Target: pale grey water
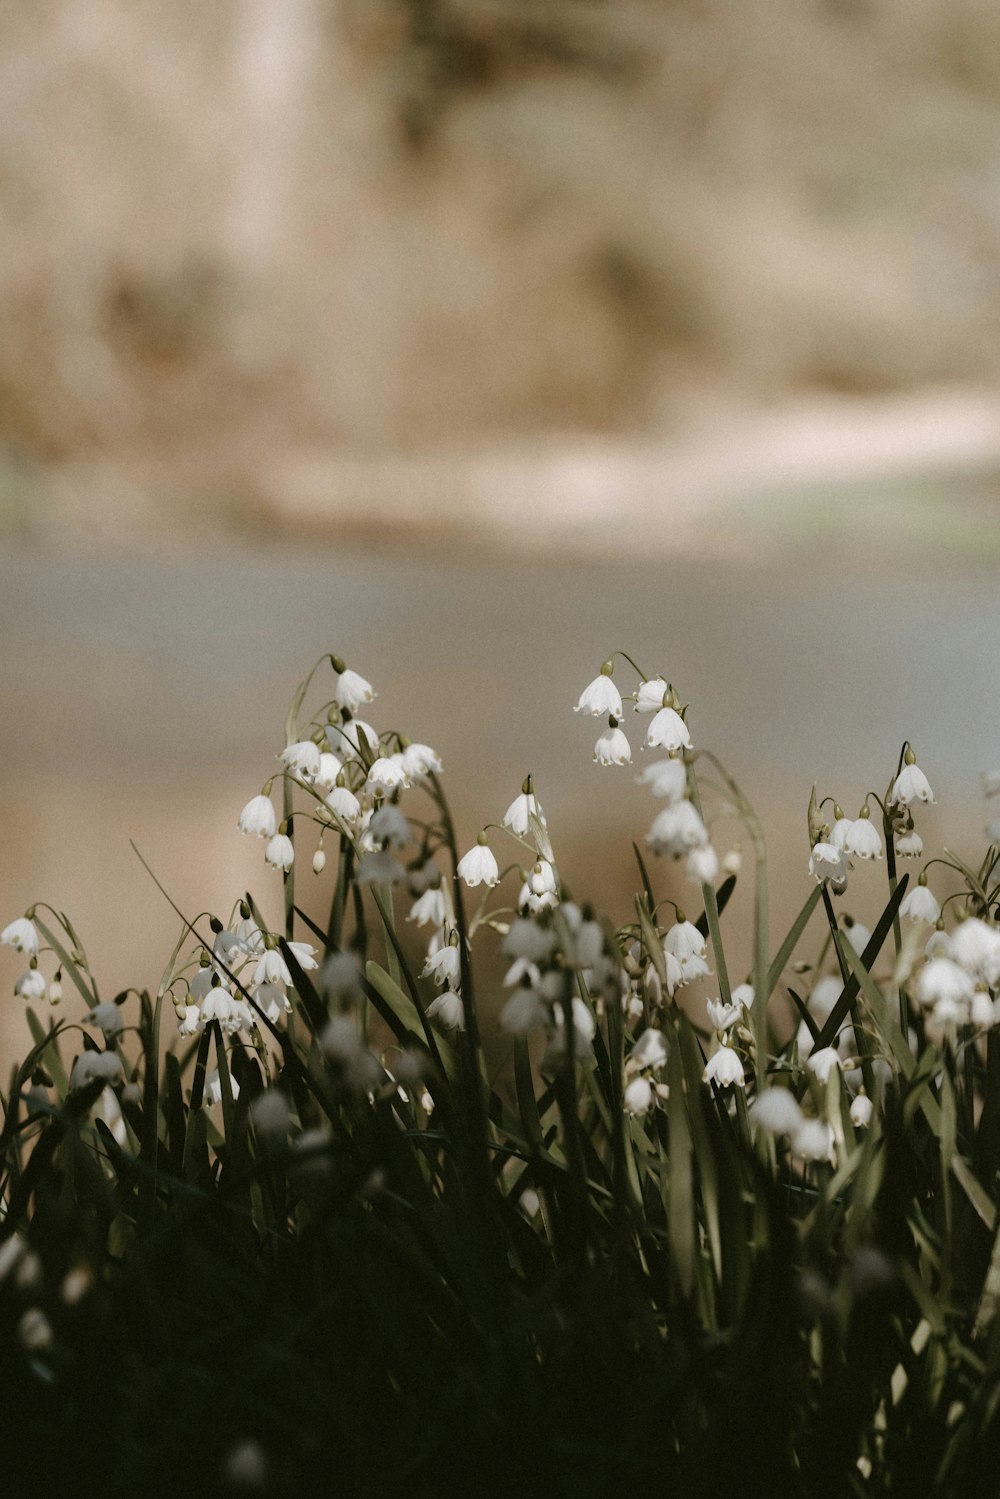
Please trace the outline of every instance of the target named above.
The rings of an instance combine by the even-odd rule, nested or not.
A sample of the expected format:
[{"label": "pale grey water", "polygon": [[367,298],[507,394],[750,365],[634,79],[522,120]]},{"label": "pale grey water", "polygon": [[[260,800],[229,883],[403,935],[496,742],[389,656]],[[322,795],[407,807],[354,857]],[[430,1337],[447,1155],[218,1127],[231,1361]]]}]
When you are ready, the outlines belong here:
[{"label": "pale grey water", "polygon": [[[234,830],[239,808],[274,768],[288,700],[300,676],[324,650],[337,650],[374,682],[380,694],[369,715],[378,728],[399,727],[441,751],[462,831],[471,843],[483,820],[498,819],[528,770],[533,772],[573,884],[615,902],[651,807],[629,770],[600,769],[590,762],[597,723],[572,714],[575,699],[611,648],[629,649],[646,671],[664,670],[690,704],[695,742],[714,748],[762,809],[784,872],[776,879],[775,926],[805,898],[805,803],[813,780],[851,804],[884,787],[904,738],[912,738],[939,797],[923,824],[972,849],[988,810],[979,793],[979,773],[1000,764],[1000,601],[992,571],[895,576],[891,567],[830,575],[819,565],[757,567],[644,561],[639,538],[634,565],[493,561],[456,552],[441,556],[222,548],[210,555],[152,560],[50,555],[10,548],[0,559],[0,798],[6,845],[0,873],[0,917],[6,920],[40,897],[66,909],[78,923],[107,987],[155,983],[177,925],[128,847],[132,836],[185,909],[228,908],[250,879],[277,903],[277,878],[259,867],[260,851]],[[13,984],[19,959],[0,953],[0,991]],[[634,679],[624,665],[615,672],[626,690]]]}]

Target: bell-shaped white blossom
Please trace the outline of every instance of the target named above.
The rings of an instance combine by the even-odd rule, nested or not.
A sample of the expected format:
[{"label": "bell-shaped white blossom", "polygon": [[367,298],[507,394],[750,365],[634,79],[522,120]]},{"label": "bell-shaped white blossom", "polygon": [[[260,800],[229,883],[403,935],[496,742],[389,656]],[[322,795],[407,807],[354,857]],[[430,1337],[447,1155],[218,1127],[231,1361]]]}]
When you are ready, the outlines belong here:
[{"label": "bell-shaped white blossom", "polygon": [[405,870],[402,864],[386,850],[364,852],[358,864],[357,883],[363,886],[380,884],[393,885],[405,879]]},{"label": "bell-shaped white blossom", "polygon": [[352,718],[340,727],[341,738],[337,747],[341,754],[351,758],[361,758],[363,741],[369,752],[374,756],[378,756],[379,738],[377,731],[367,722],[359,718]]},{"label": "bell-shaped white blossom", "polygon": [[424,780],[431,773],[441,773],[443,767],[440,757],[431,747],[421,743],[410,743],[402,750],[402,767],[407,780],[414,783]]},{"label": "bell-shaped white blossom", "polygon": [[915,763],[904,764],[891,789],[887,801],[890,806],[909,806],[914,802],[933,803],[935,799],[927,778]]},{"label": "bell-shaped white blossom", "polygon": [[458,945],[445,945],[428,954],[422,972],[422,977],[432,976],[436,984],[441,985],[447,984],[456,989],[460,986],[461,960]]},{"label": "bell-shaped white blossom", "polygon": [[666,1043],[662,1031],[655,1028],[647,1028],[637,1039],[627,1060],[625,1069],[627,1074],[637,1073],[649,1070],[658,1070],[665,1066],[667,1061]]},{"label": "bell-shaped white blossom", "polygon": [[0,932],[0,944],[8,945],[29,958],[37,956],[40,946],[39,934],[33,922],[25,916],[14,920]]},{"label": "bell-shaped white blossom", "polygon": [[664,706],[664,699],[669,689],[666,681],[661,677],[654,677],[641,683],[636,694],[635,711],[639,713],[656,713]]},{"label": "bell-shaped white blossom", "polygon": [[740,1020],[742,1013],[742,1007],[736,1003],[727,1004],[719,1000],[711,999],[706,1002],[706,1006],[709,1022],[713,1029],[719,1032],[727,1032]]},{"label": "bell-shaped white blossom", "polygon": [[121,1063],[117,1054],[111,1051],[101,1052],[85,1051],[76,1059],[70,1076],[69,1087],[71,1092],[79,1090],[93,1083],[100,1081],[111,1085],[119,1079],[121,1072]]},{"label": "bell-shaped white blossom", "polygon": [[[206,1078],[204,1088],[204,1101],[206,1106],[218,1105],[222,1102],[223,1094],[222,1085],[219,1070],[215,1068]],[[236,1079],[230,1074],[229,1081],[231,1095],[234,1101],[238,1098],[240,1091],[240,1086]]]},{"label": "bell-shaped white blossom", "polygon": [[440,886],[425,891],[415,902],[406,919],[422,927],[429,924],[441,928],[447,917],[447,908],[443,890]]},{"label": "bell-shaped white blossom", "polygon": [[44,999],[47,991],[46,981],[43,974],[36,968],[31,968],[18,978],[14,987],[15,996],[29,1001]]},{"label": "bell-shaped white blossom", "polygon": [[354,714],[361,705],[373,701],[376,694],[371,684],[356,672],[348,668],[339,673],[332,695],[334,700],[340,708]]},{"label": "bell-shaped white blossom", "polygon": [[819,842],[813,846],[809,861],[809,871],[821,884],[824,880],[845,881],[851,866],[844,850],[835,846],[831,843]]},{"label": "bell-shaped white blossom", "polygon": [[480,835],[480,840],[462,857],[457,866],[458,876],[470,887],[475,887],[481,884],[492,886],[498,882],[499,872],[497,861],[485,840],[485,835]]},{"label": "bell-shaped white blossom", "polygon": [[820,1082],[825,1084],[833,1068],[841,1069],[842,1062],[838,1049],[831,1046],[827,1046],[818,1051],[814,1050],[808,1058],[806,1065],[816,1076]]},{"label": "bell-shaped white blossom", "polygon": [[427,1016],[449,1029],[465,1029],[464,1005],[459,993],[448,988],[427,1007]]},{"label": "bell-shaped white blossom", "polygon": [[631,750],[626,736],[615,720],[609,720],[609,725],[597,740],[592,758],[601,765],[623,765],[631,762]]},{"label": "bell-shaped white blossom", "polygon": [[882,841],[879,832],[870,819],[862,816],[852,822],[845,836],[844,851],[847,855],[853,855],[863,860],[881,859],[883,855]]},{"label": "bell-shaped white blossom", "polygon": [[714,1083],[719,1089],[733,1085],[745,1087],[745,1074],[743,1064],[737,1053],[730,1046],[722,1045],[710,1058],[703,1074],[703,1081],[708,1084]]},{"label": "bell-shaped white blossom", "polygon": [[265,847],[265,860],[268,865],[276,870],[286,871],[291,868],[294,858],[294,847],[290,838],[286,834],[278,833],[271,837]]},{"label": "bell-shaped white blossom", "polygon": [[915,830],[910,830],[896,835],[894,839],[895,853],[900,857],[918,857],[922,856],[924,848],[923,840]]},{"label": "bell-shaped white blossom", "polygon": [[710,973],[706,957],[706,940],[696,926],[685,920],[679,920],[668,931],[663,940],[664,953],[673,955],[679,963],[681,972],[680,984],[687,984]]},{"label": "bell-shaped white blossom", "polygon": [[823,1121],[815,1118],[804,1119],[792,1137],[792,1151],[805,1161],[832,1161],[834,1153],[834,1136],[831,1127]]},{"label": "bell-shaped white blossom", "polygon": [[757,1097],[750,1110],[750,1122],[756,1127],[776,1136],[793,1135],[804,1121],[801,1109],[791,1090],[781,1087],[771,1087],[763,1090]]},{"label": "bell-shaped white blossom", "polygon": [[555,933],[549,928],[540,926],[538,922],[519,916],[512,923],[501,945],[501,950],[505,956],[516,958],[526,958],[537,963],[544,959],[552,950],[556,942]]},{"label": "bell-shaped white blossom", "polygon": [[278,983],[271,980],[256,984],[252,992],[254,1002],[272,1024],[276,1023],[282,1015],[291,1011],[291,1001]]},{"label": "bell-shaped white blossom", "polygon": [[637,783],[649,785],[653,796],[665,799],[673,806],[687,796],[687,769],[681,758],[668,758],[647,764],[636,778]]},{"label": "bell-shaped white blossom", "polygon": [[733,1003],[744,1007],[748,1010],[752,1009],[755,998],[755,990],[749,982],[744,982],[732,988],[731,997]]},{"label": "bell-shaped white blossom", "polygon": [[925,1008],[932,1008],[943,1002],[949,1005],[967,1005],[971,1000],[974,988],[973,979],[966,970],[950,958],[942,956],[932,958],[926,962],[918,977],[916,985],[916,997]]},{"label": "bell-shaped white blossom", "polygon": [[846,848],[847,840],[854,825],[854,820],[846,817],[841,816],[835,820],[827,841],[835,847],[842,850]]},{"label": "bell-shaped white blossom", "polygon": [[550,1013],[533,988],[522,983],[513,992],[501,1010],[499,1019],[502,1029],[509,1034],[518,1035],[527,1035],[531,1030],[548,1025]]},{"label": "bell-shaped white blossom", "polygon": [[949,945],[950,957],[976,978],[980,979],[989,987],[995,987],[1000,981],[1000,931],[977,917],[968,917],[957,926],[951,935]]},{"label": "bell-shaped white blossom", "polygon": [[844,923],[844,933],[848,943],[858,955],[862,955],[872,935],[871,930],[861,922],[847,918]]},{"label": "bell-shaped white blossom", "polygon": [[313,874],[320,875],[325,868],[327,860],[326,852],[321,846],[313,853],[312,864]]},{"label": "bell-shaped white blossom", "polygon": [[342,763],[338,756],[329,751],[325,751],[320,753],[319,762],[319,767],[314,778],[314,785],[318,791],[327,792],[333,789],[343,768]]},{"label": "bell-shaped white blossom", "polygon": [[685,860],[685,873],[689,882],[699,886],[714,883],[719,871],[719,862],[717,854],[711,844],[689,850]]},{"label": "bell-shaped white blossom", "polygon": [[914,923],[936,924],[941,914],[941,908],[936,898],[926,885],[917,884],[904,898],[899,909],[900,917],[907,917]]},{"label": "bell-shaped white blossom", "polygon": [[529,833],[531,817],[535,817],[544,828],[546,821],[540,805],[534,794],[522,792],[509,806],[502,820],[502,825],[517,836],[524,837]]},{"label": "bell-shaped white blossom", "polygon": [[243,834],[251,834],[261,837],[270,838],[275,834],[277,826],[276,813],[270,798],[263,795],[257,795],[248,802],[241,812],[238,821],[239,831]]},{"label": "bell-shaped white blossom", "polygon": [[997,1022],[997,1008],[986,991],[977,988],[973,995],[970,1007],[970,1019],[972,1024],[981,1029],[992,1029]]},{"label": "bell-shaped white blossom", "polygon": [[646,735],[645,744],[647,748],[661,747],[672,753],[691,748],[692,743],[687,726],[679,713],[673,707],[662,707],[653,717]]},{"label": "bell-shaped white blossom", "polygon": [[612,716],[619,720],[622,715],[622,701],[620,693],[612,680],[609,672],[603,672],[584,689],[574,710],[597,717],[602,716]]},{"label": "bell-shaped white blossom", "polygon": [[338,820],[346,824],[355,824],[361,816],[361,805],[357,797],[345,786],[335,786],[326,798],[325,804]]},{"label": "bell-shaped white blossom", "polygon": [[655,1093],[649,1080],[643,1077],[636,1077],[626,1086],[623,1097],[623,1105],[626,1113],[636,1117],[643,1117],[653,1105]]},{"label": "bell-shaped white blossom", "polygon": [[395,791],[406,786],[407,780],[401,756],[394,755],[389,757],[381,756],[374,760],[368,772],[366,783],[366,789],[370,795],[382,797],[389,796]]},{"label": "bell-shaped white blossom", "polygon": [[310,783],[314,780],[320,769],[320,749],[313,741],[299,741],[287,746],[281,754],[280,758],[289,771],[303,781]]},{"label": "bell-shaped white blossom", "polygon": [[855,1128],[866,1128],[870,1126],[874,1110],[873,1101],[863,1092],[859,1092],[852,1102],[850,1109],[850,1119]]},{"label": "bell-shaped white blossom", "polygon": [[693,849],[706,847],[709,843],[708,831],[700,815],[692,802],[687,799],[663,809],[654,820],[646,839],[657,854],[665,854],[676,858],[685,855]]},{"label": "bell-shaped white blossom", "polygon": [[253,984],[258,985],[264,983],[275,983],[290,985],[292,981],[290,972],[283,956],[277,948],[265,950],[256,964],[253,977]]},{"label": "bell-shaped white blossom", "polygon": [[[579,996],[574,996],[570,1007],[573,1032],[573,1055],[576,1060],[583,1060],[589,1057],[596,1028],[594,1018],[589,1008]],[[561,1065],[566,1057],[565,1023],[561,1005],[553,1015],[549,1043],[543,1061],[543,1067],[548,1069]]]},{"label": "bell-shaped white blossom", "polygon": [[399,807],[393,803],[385,803],[377,808],[372,814],[368,829],[377,844],[388,847],[401,848],[409,842],[412,836],[409,822]]},{"label": "bell-shaped white blossom", "polygon": [[200,1021],[201,1014],[199,1006],[193,1004],[184,1006],[178,1009],[177,1014],[179,1036],[186,1038],[198,1034],[201,1028]]},{"label": "bell-shaped white blossom", "polygon": [[87,1024],[99,1028],[108,1039],[112,1039],[121,1034],[124,1028],[124,1019],[121,1007],[112,1001],[97,1005],[88,1012],[85,1018]]}]

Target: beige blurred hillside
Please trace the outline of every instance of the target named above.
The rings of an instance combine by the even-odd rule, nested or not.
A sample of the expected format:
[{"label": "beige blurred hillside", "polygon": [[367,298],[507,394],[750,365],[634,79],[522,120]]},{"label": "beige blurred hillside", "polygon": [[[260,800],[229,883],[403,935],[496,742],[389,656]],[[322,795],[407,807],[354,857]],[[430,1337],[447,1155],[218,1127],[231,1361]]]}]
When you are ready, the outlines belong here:
[{"label": "beige blurred hillside", "polygon": [[508,506],[515,527],[549,506],[553,529],[603,511],[610,495],[640,511],[660,508],[665,474],[677,498],[721,492],[728,468],[822,484],[851,464],[891,474],[901,463],[986,473],[995,498],[1000,442],[1000,10],[992,0],[312,0],[217,0],[210,6],[142,0],[49,0],[3,7],[0,184],[2,531],[109,538],[198,527],[319,530],[396,521],[442,527]]}]

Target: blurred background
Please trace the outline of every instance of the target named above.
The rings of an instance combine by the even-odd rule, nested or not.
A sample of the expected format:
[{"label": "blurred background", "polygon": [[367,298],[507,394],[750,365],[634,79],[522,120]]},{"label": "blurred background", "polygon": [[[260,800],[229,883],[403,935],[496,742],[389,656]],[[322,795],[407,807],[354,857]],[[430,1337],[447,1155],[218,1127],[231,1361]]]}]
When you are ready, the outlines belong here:
[{"label": "blurred background", "polygon": [[[998,763],[1000,592],[1000,12],[991,0],[225,0],[209,7],[142,0],[38,0],[0,10],[0,609],[1,918],[44,898],[73,916],[105,990],[156,983],[177,923],[129,847],[134,840],[185,911],[227,910],[251,880],[276,910],[280,883],[234,826],[241,806],[273,769],[290,692],[321,651],[336,649],[379,688],[372,721],[435,744],[468,842],[534,772],[569,882],[626,919],[633,882],[630,841],[645,836],[651,804],[629,771],[592,765],[593,728],[569,710],[610,649],[623,648],[679,686],[697,743],[714,747],[759,806],[772,837],[776,936],[807,895],[805,805],[814,779],[853,814],[868,789],[883,790],[908,735],[939,796],[921,830],[977,855],[988,814],[977,778]],[[851,892],[858,917],[874,916],[878,894],[861,878]],[[21,971],[7,952],[0,987]],[[720,852],[741,836],[721,825]]]}]

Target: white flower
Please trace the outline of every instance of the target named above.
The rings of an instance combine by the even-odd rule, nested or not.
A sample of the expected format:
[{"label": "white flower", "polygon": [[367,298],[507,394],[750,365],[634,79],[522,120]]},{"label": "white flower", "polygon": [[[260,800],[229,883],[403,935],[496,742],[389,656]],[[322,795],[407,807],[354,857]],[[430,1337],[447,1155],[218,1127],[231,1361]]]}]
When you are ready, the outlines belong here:
[{"label": "white flower", "polygon": [[821,884],[826,878],[835,881],[846,880],[847,874],[851,866],[843,850],[830,843],[819,842],[813,846],[809,861],[809,871]]},{"label": "white flower", "polygon": [[[587,1058],[590,1054],[592,1041],[596,1032],[596,1025],[590,1010],[579,996],[574,996],[571,1006],[574,1057],[578,1060]],[[561,1006],[554,1016],[554,1025],[543,1061],[543,1066],[549,1068],[560,1065],[566,1058],[565,1025]]]},{"label": "white flower", "polygon": [[279,983],[291,986],[291,975],[284,958],[278,948],[266,950],[259,959],[255,968],[253,979],[255,985],[266,983]]},{"label": "white flower", "polygon": [[806,1065],[817,1077],[821,1083],[825,1084],[833,1068],[841,1068],[842,1064],[838,1050],[834,1047],[828,1046],[818,1051],[813,1051],[809,1057]]},{"label": "white flower", "polygon": [[992,988],[1000,981],[1000,931],[976,917],[970,917],[960,923],[951,934],[949,948],[951,958],[976,977]]},{"label": "white flower", "polygon": [[499,871],[497,861],[486,841],[486,834],[481,834],[478,841],[460,860],[457,867],[458,876],[470,887],[475,887],[483,883],[491,887],[499,881]]},{"label": "white flower", "polygon": [[933,803],[935,799],[927,778],[915,763],[906,763],[903,767],[896,779],[887,799],[888,806],[908,806],[915,801],[926,803]]},{"label": "white flower", "polygon": [[16,982],[14,989],[15,996],[29,1000],[40,1000],[44,998],[46,993],[46,982],[42,973],[37,969],[33,968],[24,973]]},{"label": "white flower", "polygon": [[882,842],[880,835],[870,819],[862,816],[852,822],[846,834],[844,844],[844,853],[855,855],[863,860],[881,859],[883,855]]},{"label": "white flower", "polygon": [[279,757],[290,771],[304,781],[311,782],[320,771],[320,751],[317,745],[311,741],[300,741],[287,746]]},{"label": "white flower", "polygon": [[244,834],[251,833],[259,837],[270,837],[274,835],[277,825],[275,810],[269,797],[259,795],[252,798],[241,811],[238,821],[239,831]]},{"label": "white flower", "polygon": [[622,701],[619,691],[611,679],[610,672],[603,672],[585,688],[574,711],[596,716],[608,715],[620,719],[622,715]]},{"label": "white flower", "polygon": [[37,956],[40,945],[39,936],[33,922],[25,917],[14,919],[0,934],[0,944],[10,945],[13,949],[30,958]]},{"label": "white flower", "polygon": [[862,955],[872,935],[871,931],[861,922],[845,919],[844,932],[848,943],[858,955]]},{"label": "white flower", "polygon": [[234,1016],[234,1006],[232,998],[227,990],[219,986],[210,990],[201,1007],[200,1022],[203,1028],[215,1021],[219,1022],[224,1032],[228,1032],[232,1027]]},{"label": "white flower", "polygon": [[178,1024],[178,1033],[183,1037],[189,1037],[198,1033],[201,1028],[200,1023],[200,1008],[196,1005],[187,1005],[177,1012]]},{"label": "white flower", "polygon": [[635,711],[641,713],[654,713],[660,710],[664,704],[664,698],[669,689],[666,681],[661,677],[655,677],[641,683],[636,694]]},{"label": "white flower", "polygon": [[921,857],[924,848],[923,840],[914,829],[897,835],[894,840],[896,854],[901,857]]},{"label": "white flower", "polygon": [[[340,727],[341,740],[337,747],[341,752],[351,758],[360,758],[362,753],[362,738],[370,753],[377,756],[379,745],[379,737],[376,730],[367,722],[358,718],[352,718]],[[332,729],[327,733],[333,733]]]},{"label": "white flower", "polygon": [[534,794],[522,792],[509,806],[502,820],[502,825],[517,836],[524,837],[529,833],[530,819],[533,815],[542,825],[546,825],[544,814]]},{"label": "white flower", "polygon": [[736,1052],[730,1046],[721,1046],[710,1059],[703,1073],[703,1081],[709,1084],[714,1083],[721,1089],[732,1085],[745,1086],[745,1076],[743,1064]]},{"label": "white flower", "polygon": [[742,1008],[738,1003],[725,1004],[718,1000],[713,999],[706,1002],[708,1018],[713,1029],[719,1032],[726,1032],[741,1018]]},{"label": "white flower", "polygon": [[332,790],[342,769],[342,762],[336,755],[328,751],[320,753],[318,770],[314,778],[314,783],[317,789],[324,791]]},{"label": "white flower", "polygon": [[777,1136],[794,1134],[802,1124],[803,1118],[801,1109],[791,1090],[781,1087],[765,1088],[758,1096],[751,1109],[750,1117],[752,1124]]},{"label": "white flower", "polygon": [[732,1002],[749,1010],[754,1005],[755,993],[753,986],[748,982],[744,982],[732,989],[731,996]]},{"label": "white flower", "polygon": [[271,837],[265,848],[265,860],[268,865],[276,870],[288,871],[294,860],[294,847],[291,840],[287,835],[278,833]]},{"label": "white flower", "polygon": [[685,920],[680,920],[668,930],[663,940],[664,954],[672,954],[680,965],[682,985],[709,974],[709,968],[706,959],[706,941],[696,926]]},{"label": "white flower", "polygon": [[501,946],[501,950],[507,957],[526,958],[537,963],[550,953],[556,941],[555,934],[549,929],[541,927],[537,922],[520,916],[512,922]]},{"label": "white flower", "polygon": [[626,1062],[626,1073],[660,1069],[667,1063],[666,1045],[662,1032],[654,1028],[648,1028],[638,1037]]},{"label": "white flower", "polygon": [[557,893],[557,884],[554,866],[547,859],[539,859],[528,873],[527,882],[533,894],[538,896]]},{"label": "white flower", "polygon": [[850,1116],[852,1124],[857,1128],[868,1128],[873,1117],[874,1107],[871,1099],[861,1091],[854,1099],[850,1108]]},{"label": "white flower", "polygon": [[[221,1104],[222,1099],[222,1088],[219,1070],[215,1069],[206,1079],[204,1096],[206,1106]],[[229,1082],[233,1100],[239,1097],[240,1087],[235,1078],[230,1075]]]},{"label": "white flower", "polygon": [[398,806],[392,803],[384,803],[373,812],[367,830],[379,845],[401,848],[410,841],[411,833],[409,822]]},{"label": "white flower", "polygon": [[624,1092],[623,1101],[625,1111],[629,1114],[638,1117],[643,1117],[649,1110],[653,1103],[654,1095],[652,1084],[646,1078],[638,1077],[629,1083]]},{"label": "white flower", "polygon": [[315,955],[318,950],[310,944],[300,941],[290,941],[286,944],[294,956],[300,968],[304,971],[314,970],[318,968],[318,962]]},{"label": "white flower", "polygon": [[460,994],[452,990],[446,990],[427,1007],[428,1018],[437,1020],[448,1029],[465,1029],[464,1007]]},{"label": "white flower", "polygon": [[653,718],[647,732],[645,743],[648,748],[661,747],[670,752],[691,748],[692,743],[688,729],[683,719],[675,709],[668,707],[662,707]]},{"label": "white flower", "polygon": [[517,958],[504,976],[503,983],[505,987],[511,987],[523,981],[529,985],[533,986],[541,983],[541,972],[537,965],[527,958]]},{"label": "white flower", "polygon": [[917,884],[906,896],[899,907],[900,917],[909,917],[914,924],[923,922],[932,925],[936,924],[942,912],[939,903],[926,885]]},{"label": "white flower", "polygon": [[254,1002],[272,1024],[276,1023],[282,1014],[292,1011],[290,1001],[277,982],[268,981],[257,984],[252,992]]},{"label": "white flower", "polygon": [[834,847],[842,850],[846,848],[847,839],[854,825],[854,820],[846,817],[840,817],[835,820],[828,840]]},{"label": "white flower", "polygon": [[121,1008],[113,1002],[106,1002],[98,1005],[89,1011],[86,1017],[86,1023],[101,1029],[106,1038],[113,1038],[121,1034],[124,1024]]},{"label": "white flower", "polygon": [[623,765],[631,762],[631,751],[627,738],[614,719],[609,719],[609,725],[596,742],[593,757],[596,762],[603,765]]},{"label": "white flower", "polygon": [[326,867],[327,857],[325,852],[321,846],[314,853],[312,861],[313,874],[320,875]]},{"label": "white flower", "polygon": [[447,944],[428,954],[422,972],[421,977],[433,976],[435,983],[440,986],[447,983],[453,988],[459,988],[461,968],[461,960],[458,946]]},{"label": "white flower", "polygon": [[352,669],[344,669],[339,675],[333,691],[333,700],[343,709],[354,714],[362,703],[372,702],[376,695],[371,684]]},{"label": "white flower", "polygon": [[697,885],[713,884],[719,872],[719,861],[714,848],[710,845],[689,850],[685,860],[685,874],[690,882]]},{"label": "white flower", "polygon": [[682,760],[678,758],[668,758],[648,764],[636,778],[637,783],[650,785],[652,796],[666,799],[671,806],[682,800],[687,794],[687,770]]},{"label": "white flower", "polygon": [[406,919],[422,926],[429,924],[439,928],[444,924],[447,914],[446,904],[442,888],[427,889],[416,901]]},{"label": "white flower", "polygon": [[364,852],[358,864],[357,881],[359,885],[387,884],[392,885],[405,878],[405,870],[400,862],[387,851]]},{"label": "white flower", "polygon": [[833,1160],[834,1139],[833,1132],[829,1125],[818,1119],[811,1118],[804,1120],[794,1133],[792,1139],[792,1151],[806,1161]]},{"label": "white flower", "polygon": [[501,1011],[499,1019],[502,1029],[510,1034],[523,1035],[536,1028],[546,1025],[549,1020],[549,1012],[533,989],[524,984],[515,989]]},{"label": "white flower", "polygon": [[425,744],[417,743],[409,743],[402,752],[402,766],[407,779],[414,782],[422,780],[432,772],[440,773],[443,768],[440,758],[435,751]]},{"label": "white flower", "polygon": [[973,996],[970,1011],[971,1023],[980,1028],[992,1028],[997,1022],[997,1015],[995,1006],[988,993],[977,989]]},{"label": "white flower", "polygon": [[374,760],[368,772],[365,789],[371,794],[377,796],[387,796],[408,783],[401,756],[394,755],[390,757],[381,756]]},{"label": "white flower", "polygon": [[71,1073],[69,1085],[70,1091],[77,1091],[96,1081],[111,1083],[117,1080],[121,1071],[121,1063],[116,1053],[85,1051],[76,1059]]},{"label": "white flower", "polygon": [[357,797],[345,786],[336,786],[327,797],[325,804],[334,815],[343,822],[348,824],[356,822],[361,814],[361,806]]},{"label": "white flower", "polygon": [[663,809],[655,818],[646,840],[658,854],[666,854],[675,858],[685,855],[693,849],[706,847],[709,842],[707,829],[698,811],[690,800],[683,800]]},{"label": "white flower", "polygon": [[965,1005],[971,1000],[974,988],[973,980],[967,972],[949,957],[934,957],[925,963],[916,984],[916,994],[920,1003],[929,1009],[943,1002],[949,1005]]}]

